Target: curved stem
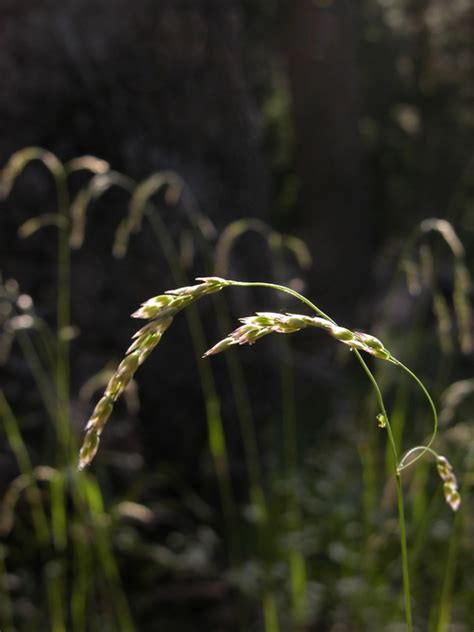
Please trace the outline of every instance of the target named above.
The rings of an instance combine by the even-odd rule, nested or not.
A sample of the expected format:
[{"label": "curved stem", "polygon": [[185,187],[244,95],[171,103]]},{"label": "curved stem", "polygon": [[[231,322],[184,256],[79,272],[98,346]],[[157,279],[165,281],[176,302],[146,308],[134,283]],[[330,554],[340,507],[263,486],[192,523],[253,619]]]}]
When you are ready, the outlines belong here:
[{"label": "curved stem", "polygon": [[324,318],[334,324],[336,324],[336,322],[321,310],[313,303],[308,299],[294,290],[287,287],[276,284],[263,282],[248,282],[229,280],[227,280],[230,286],[251,287],[264,287],[286,293],[296,298],[305,304],[318,314],[320,317]]},{"label": "curved stem", "polygon": [[407,367],[401,362],[392,356],[392,361],[410,375],[416,382],[422,390],[428,400],[433,416],[433,432],[427,444],[423,447],[421,452],[407,463],[405,463],[406,459],[413,450],[410,450],[402,459],[398,467],[398,471],[401,471],[421,458],[425,452],[433,452],[430,449],[437,435],[438,429],[438,417],[436,408],[432,398],[421,380]]},{"label": "curved stem", "polygon": [[380,389],[375,377],[370,370],[358,350],[354,350],[356,356],[358,360],[373,386],[380,409],[386,420],[386,426],[388,439],[392,450],[393,458],[393,463],[396,485],[400,535],[400,542],[402,558],[403,584],[406,620],[408,632],[412,632],[413,628],[411,608],[410,587],[410,581],[408,559],[406,528],[403,497],[403,491],[401,483],[400,469],[398,466],[398,455],[395,441]]},{"label": "curved stem", "polygon": [[410,456],[416,452],[423,452],[419,455],[420,457],[426,452],[432,454],[436,458],[438,458],[438,454],[432,449],[429,446],[422,445],[416,446],[412,448],[404,455],[399,464],[398,470],[401,471],[413,463],[417,459],[413,459],[406,463],[405,462]]},{"label": "curved stem", "polygon": [[[381,392],[377,382],[358,350],[354,349],[354,353],[371,383],[374,389],[380,409],[386,420],[387,435],[392,449],[394,465],[398,506],[402,563],[405,613],[408,632],[413,632],[411,606],[407,543],[402,486],[398,464],[398,455],[394,438]],[[301,301],[322,317],[335,324],[337,323],[305,297],[292,289],[272,283],[256,282],[246,282],[230,281],[229,285],[244,287],[265,287],[289,294]],[[418,383],[430,401],[435,417],[435,431],[427,447],[428,449],[437,433],[437,419],[436,410],[427,390],[418,378],[406,367],[400,362],[393,358],[393,362],[406,370]]]}]

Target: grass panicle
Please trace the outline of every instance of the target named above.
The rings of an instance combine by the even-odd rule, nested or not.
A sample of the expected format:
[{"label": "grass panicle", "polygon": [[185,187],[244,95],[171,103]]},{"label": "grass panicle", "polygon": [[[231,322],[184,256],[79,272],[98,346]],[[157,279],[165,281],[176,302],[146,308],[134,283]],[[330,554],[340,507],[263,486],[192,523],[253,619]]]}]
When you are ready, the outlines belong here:
[{"label": "grass panicle", "polygon": [[[104,394],[97,404],[86,426],[86,433],[79,457],[79,469],[86,467],[93,459],[98,449],[100,436],[116,402],[136,372],[159,342],[164,332],[170,327],[176,314],[204,296],[218,292],[228,286],[250,286],[261,285],[299,296],[294,290],[271,284],[237,282],[219,277],[198,277],[200,283],[167,291],[146,301],[131,316],[135,318],[146,319],[150,322],[134,334],[132,345],[128,348],[126,355],[109,381]],[[395,358],[379,339],[370,334],[341,327],[314,305],[318,317],[292,313],[257,312],[255,316],[240,318],[241,325],[207,351],[203,357],[209,357],[236,345],[253,344],[261,338],[272,333],[289,334],[310,327],[322,329],[337,340],[348,346],[357,354],[362,351],[379,359],[389,361],[407,372],[414,378],[429,400],[434,418],[434,431],[427,446],[417,446],[409,450],[398,464],[398,453],[394,445],[398,473],[416,461],[426,450],[436,456],[438,471],[444,482],[444,490],[446,501],[455,512],[461,501],[455,476],[446,458],[438,456],[431,447],[436,435],[438,424],[436,409],[428,392],[417,376]],[[377,417],[379,427],[391,429],[385,409]],[[306,304],[313,305],[308,299],[301,297]],[[418,456],[410,458],[418,451]]]},{"label": "grass panicle", "polygon": [[109,381],[104,394],[95,407],[86,427],[86,433],[79,457],[79,469],[84,469],[92,460],[97,452],[102,432],[113,409],[114,404],[127,387],[138,368],[146,359],[160,341],[163,334],[171,325],[176,314],[203,296],[218,292],[226,286],[226,281],[217,277],[205,277],[199,285],[182,287],[152,298],[142,304],[140,308],[131,315],[135,318],[151,320],[150,322],[134,334],[132,344],[127,350],[126,355]]},{"label": "grass panicle", "polygon": [[[243,234],[251,230],[263,238],[274,262],[283,264],[282,253],[288,251],[302,268],[309,267],[312,258],[303,241],[278,233],[261,221],[250,218],[231,223],[219,238],[211,220],[201,213],[188,187],[175,172],[160,172],[139,183],[111,169],[108,163],[88,155],[63,163],[49,151],[34,146],[14,154],[0,174],[0,197],[6,197],[29,162],[38,161],[48,170],[56,189],[56,209],[26,220],[17,230],[20,238],[27,238],[48,225],[58,228],[58,281],[57,326],[55,332],[36,314],[32,300],[12,280],[0,284],[0,364],[8,359],[12,343],[17,343],[29,363],[46,410],[56,425],[58,462],[52,467],[38,464],[31,458],[23,437],[23,420],[17,420],[0,390],[0,411],[4,432],[20,471],[7,490],[0,514],[1,535],[13,535],[20,502],[27,502],[31,511],[31,523],[41,551],[52,551],[55,557],[44,565],[45,595],[52,627],[56,630],[83,632],[88,626],[90,607],[98,599],[109,613],[93,620],[109,629],[134,630],[116,563],[112,527],[99,487],[90,471],[74,472],[68,467],[76,452],[76,436],[69,417],[69,343],[72,330],[69,313],[70,291],[70,249],[80,248],[85,240],[87,211],[114,186],[130,196],[128,212],[117,225],[114,236],[113,255],[125,256],[130,239],[148,222],[169,264],[174,284],[182,286],[144,302],[132,317],[148,321],[135,335],[117,369],[101,376],[100,389],[106,388],[88,421],[78,467],[84,469],[93,459],[99,447],[100,437],[117,401],[134,383],[135,373],[153,351],[180,311],[185,309],[197,358],[208,347],[194,302],[228,287],[257,287],[273,289],[302,301],[315,315],[292,313],[280,302],[281,312],[262,312],[240,319],[240,326],[225,335],[231,328],[220,297],[214,300],[222,340],[205,352],[205,358],[235,346],[251,344],[271,333],[290,334],[311,327],[321,329],[350,349],[370,380],[377,399],[377,426],[387,433],[388,461],[396,482],[407,631],[413,631],[409,569],[416,579],[414,558],[421,556],[415,540],[409,566],[402,486],[402,472],[429,453],[434,458],[447,504],[456,512],[469,485],[464,475],[461,492],[451,463],[432,448],[439,427],[434,403],[419,378],[392,355],[382,341],[369,334],[341,327],[305,297],[281,285],[226,280],[232,249]],[[432,304],[444,353],[454,353],[457,339],[462,353],[472,353],[473,345],[470,295],[472,284],[463,246],[451,224],[443,220],[431,219],[421,223],[410,245],[418,254],[403,263],[413,295],[431,287]],[[273,489],[264,487],[252,413],[236,354],[228,353],[230,371],[248,462],[250,500],[262,516],[257,526],[260,561],[264,559],[263,618],[266,632],[289,629],[289,617],[277,592],[270,542],[278,535],[270,513]],[[433,412],[434,429],[428,440],[398,457],[403,438],[395,411],[388,415],[378,380],[363,358],[363,352],[408,372],[425,394]],[[212,363],[201,362],[200,373],[208,418],[208,437],[218,476],[231,487],[218,393],[212,378]],[[306,551],[298,544],[288,548],[293,614],[291,629],[302,629],[307,615]],[[453,531],[439,611],[432,609],[437,632],[442,632],[449,623],[457,540]],[[160,212],[165,205],[184,211],[192,230],[180,256]],[[442,238],[452,260],[452,291],[448,295],[437,285],[436,263],[429,233]],[[458,400],[473,391],[470,380],[453,385],[440,418],[441,425],[449,423]],[[0,608],[5,616],[6,630],[13,632],[17,605],[7,585],[0,582]],[[197,285],[188,285],[186,266],[194,257],[194,240],[208,272],[219,276],[199,278]],[[293,500],[285,507],[292,536],[304,530],[298,502]],[[282,393],[291,391],[285,367],[292,365],[283,351],[288,338],[281,336]],[[68,177],[81,169],[92,176],[75,194]],[[6,578],[9,570],[8,548],[0,549],[0,569]],[[296,475],[296,454],[290,453],[288,480]],[[238,535],[238,512],[228,512],[232,522],[225,522],[228,534],[233,521]],[[295,412],[282,405],[283,415],[288,419]],[[430,517],[441,495],[433,496]],[[425,468],[419,468],[421,484],[426,480]],[[282,278],[282,264],[271,277]],[[465,511],[460,510],[455,519],[458,526]]]},{"label": "grass panicle", "polygon": [[[393,468],[396,484],[401,546],[406,624],[409,632],[413,630],[407,539],[403,494],[401,482],[401,471],[411,465],[427,452],[435,455],[438,472],[443,481],[445,499],[454,512],[458,509],[461,501],[456,478],[448,461],[430,448],[436,437],[438,426],[437,412],[431,396],[419,378],[407,367],[393,356],[380,340],[368,333],[353,331],[338,324],[304,296],[289,288],[270,283],[233,281],[217,277],[200,277],[199,284],[168,291],[145,302],[131,316],[151,321],[134,335],[134,340],[124,359],[111,379],[103,396],[97,405],[86,427],[86,434],[79,458],[79,468],[82,469],[91,462],[97,451],[100,435],[117,399],[123,391],[137,369],[149,355],[171,324],[176,314],[203,296],[221,291],[225,287],[264,287],[293,295],[317,313],[317,317],[291,313],[257,312],[255,316],[240,318],[241,325],[205,353],[204,358],[219,353],[235,345],[253,344],[261,338],[272,333],[289,334],[311,326],[322,329],[352,350],[373,386],[380,409],[377,419],[379,427],[385,429],[393,455]],[[361,351],[382,360],[388,361],[408,373],[415,381],[427,397],[433,413],[433,431],[427,445],[417,446],[408,451],[399,463],[398,451],[381,391],[376,379],[362,357]]]},{"label": "grass panicle", "polygon": [[381,341],[371,335],[360,332],[353,332],[346,328],[338,326],[331,321],[324,318],[307,316],[299,314],[288,313],[284,314],[269,312],[258,312],[256,316],[246,317],[239,319],[244,324],[232,332],[224,339],[219,342],[205,353],[204,357],[216,354],[234,345],[253,344],[259,339],[271,333],[291,334],[308,327],[314,327],[322,329],[338,340],[344,343],[353,349],[357,349],[375,356],[380,359],[388,360],[392,357]]}]

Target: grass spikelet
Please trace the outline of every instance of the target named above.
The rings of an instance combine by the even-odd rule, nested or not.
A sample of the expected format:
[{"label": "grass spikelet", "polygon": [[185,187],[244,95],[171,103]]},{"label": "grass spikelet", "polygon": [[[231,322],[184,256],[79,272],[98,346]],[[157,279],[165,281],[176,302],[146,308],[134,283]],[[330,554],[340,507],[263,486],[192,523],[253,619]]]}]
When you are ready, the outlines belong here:
[{"label": "grass spikelet", "polygon": [[269,312],[258,312],[256,316],[241,318],[243,325],[233,331],[223,340],[219,342],[206,352],[203,357],[207,357],[223,351],[233,345],[253,344],[259,339],[271,333],[278,333],[285,334],[294,333],[306,327],[314,327],[323,329],[333,337],[354,349],[358,349],[382,359],[389,360],[391,356],[390,352],[384,347],[383,343],[372,335],[360,332],[353,332],[346,328],[337,325],[331,321],[324,318],[288,313],[284,314]]},{"label": "grass spikelet", "polygon": [[459,509],[461,502],[461,497],[459,493],[457,480],[451,465],[445,457],[438,455],[437,458],[437,471],[444,483],[443,488],[445,499],[447,503],[453,511],[457,511]]},{"label": "grass spikelet", "polygon": [[200,279],[201,283],[197,285],[184,287],[169,291],[165,295],[157,296],[145,302],[132,316],[136,318],[150,319],[150,322],[134,334],[132,345],[128,348],[125,356],[110,379],[102,397],[98,402],[86,426],[86,434],[80,451],[78,467],[81,470],[91,463],[98,449],[102,432],[113,410],[114,404],[125,390],[132,379],[136,371],[147,358],[160,341],[163,334],[171,325],[176,314],[181,310],[203,296],[220,291],[227,285],[226,281],[217,277],[205,277]]}]

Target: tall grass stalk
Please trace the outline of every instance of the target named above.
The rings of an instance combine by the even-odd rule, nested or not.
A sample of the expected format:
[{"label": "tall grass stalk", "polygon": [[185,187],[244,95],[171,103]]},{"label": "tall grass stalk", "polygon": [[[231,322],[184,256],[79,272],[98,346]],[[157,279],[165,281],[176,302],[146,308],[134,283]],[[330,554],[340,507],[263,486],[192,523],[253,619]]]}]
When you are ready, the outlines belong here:
[{"label": "tall grass stalk", "polygon": [[383,414],[389,444],[391,448],[393,457],[393,468],[396,486],[397,500],[399,523],[400,543],[402,559],[403,587],[406,623],[408,632],[412,632],[413,628],[411,602],[410,579],[405,518],[403,492],[400,473],[398,464],[399,458],[396,445],[388,415],[379,386],[375,377],[366,364],[358,350],[355,350],[355,354],[358,360],[369,379],[373,387],[382,416]]},{"label": "tall grass stalk", "polygon": [[[149,355],[178,312],[184,309],[203,296],[219,292],[226,287],[259,287],[272,289],[292,295],[316,312],[317,316],[312,317],[296,314],[281,314],[269,312],[261,312],[254,316],[241,319],[242,325],[206,352],[205,357],[221,352],[236,344],[252,344],[261,337],[273,333],[292,333],[308,326],[321,328],[351,349],[372,384],[380,410],[378,417],[379,426],[386,429],[388,439],[393,455],[393,468],[396,485],[405,610],[405,617],[408,631],[412,632],[413,628],[407,543],[401,472],[428,452],[436,458],[438,472],[444,483],[445,499],[454,511],[458,509],[460,501],[456,478],[448,461],[433,450],[432,445],[436,435],[438,424],[436,409],[429,393],[419,378],[408,368],[388,351],[380,340],[366,333],[354,332],[339,326],[312,302],[292,289],[272,283],[234,281],[217,277],[200,278],[200,285],[179,288],[148,300],[134,313],[134,317],[148,319],[149,323],[133,336],[135,340],[111,381],[103,397],[99,402],[86,428],[86,434],[80,454],[80,468],[85,467],[94,457],[97,451],[101,433],[112,411],[113,403],[124,389],[138,367]],[[433,432],[427,444],[412,448],[400,460],[380,388],[376,379],[362,357],[360,351],[386,361],[402,369],[415,381],[428,400],[433,414]],[[108,393],[114,393],[113,401]]]},{"label": "tall grass stalk", "polygon": [[[410,580],[409,575],[406,530],[403,499],[403,493],[398,466],[399,459],[388,416],[379,386],[374,376],[363,359],[359,351],[354,348],[354,353],[373,386],[381,412],[385,419],[388,439],[393,453],[394,472],[396,483],[400,536],[400,542],[402,557],[403,583],[404,589],[405,612],[407,628],[408,632],[412,632],[413,628],[411,608]],[[288,288],[274,284],[264,283],[257,284],[262,287],[266,287],[287,293],[293,296],[308,306],[321,317],[328,320],[335,325],[335,321],[322,311],[313,303],[297,292]],[[236,282],[236,285],[247,285],[246,283]],[[403,367],[410,373],[409,369]],[[412,375],[419,382],[418,378]]]}]

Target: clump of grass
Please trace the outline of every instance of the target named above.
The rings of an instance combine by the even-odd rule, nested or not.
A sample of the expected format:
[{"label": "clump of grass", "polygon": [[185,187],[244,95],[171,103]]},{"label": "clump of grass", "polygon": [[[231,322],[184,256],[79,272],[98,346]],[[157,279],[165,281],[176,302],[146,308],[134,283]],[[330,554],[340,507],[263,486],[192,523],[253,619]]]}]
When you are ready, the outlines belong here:
[{"label": "clump of grass", "polygon": [[[70,319],[70,241],[74,219],[71,214],[69,177],[76,171],[86,171],[94,177],[103,176],[109,169],[108,162],[89,156],[81,156],[63,164],[53,153],[38,147],[29,147],[13,154],[0,173],[0,199],[8,196],[25,169],[33,162],[39,162],[52,176],[56,201],[55,212],[41,214],[25,221],[18,229],[19,238],[27,238],[46,226],[55,226],[58,231],[57,250],[57,314],[55,332],[36,314],[32,297],[21,292],[16,280],[0,281],[0,363],[7,362],[13,342],[17,343],[32,372],[47,415],[53,423],[56,436],[54,467],[34,464],[27,447],[20,422],[15,415],[4,393],[0,388],[0,411],[4,432],[17,463],[19,474],[8,487],[0,515],[0,529],[5,537],[14,529],[15,507],[23,495],[30,506],[35,544],[34,555],[44,562],[42,571],[47,589],[42,602],[47,604],[49,623],[54,630],[65,630],[67,625],[76,632],[85,631],[91,603],[97,598],[106,600],[110,604],[96,617],[106,625],[129,632],[134,629],[128,605],[123,592],[111,540],[111,531],[105,519],[100,489],[89,473],[77,473],[69,467],[77,448],[77,436],[70,422],[69,395],[69,346],[75,331]],[[10,609],[13,629],[13,620],[19,612],[13,605],[9,592],[5,590],[1,598]],[[96,553],[100,559],[97,571],[92,568],[92,559]],[[107,584],[107,590],[102,589],[96,579]],[[31,608],[28,618],[37,616]],[[71,594],[65,592],[71,585]]]},{"label": "clump of grass", "polygon": [[[134,341],[111,379],[103,396],[99,401],[86,427],[86,433],[79,457],[79,468],[83,469],[91,462],[97,451],[101,434],[116,401],[139,366],[144,362],[171,324],[177,313],[204,296],[218,292],[227,287],[265,287],[292,295],[316,312],[317,317],[291,313],[257,312],[256,316],[242,318],[240,326],[206,352],[203,357],[208,357],[236,345],[253,344],[261,338],[272,333],[289,334],[308,327],[312,327],[324,330],[338,341],[348,346],[357,358],[373,387],[380,409],[377,419],[379,428],[386,430],[393,457],[393,471],[396,479],[403,575],[406,623],[409,631],[413,631],[405,517],[400,473],[426,453],[435,455],[438,472],[444,483],[445,499],[453,511],[457,511],[461,501],[456,479],[451,466],[445,457],[440,455],[431,447],[436,437],[438,426],[437,412],[430,394],[417,376],[391,353],[379,339],[367,333],[354,331],[340,326],[306,297],[291,289],[271,283],[235,281],[218,277],[197,278],[201,283],[168,291],[145,302],[132,316],[151,321],[135,334]],[[433,414],[433,432],[427,444],[411,448],[400,460],[380,388],[375,377],[363,359],[361,352],[390,363],[404,370],[414,379],[427,398]]]}]

